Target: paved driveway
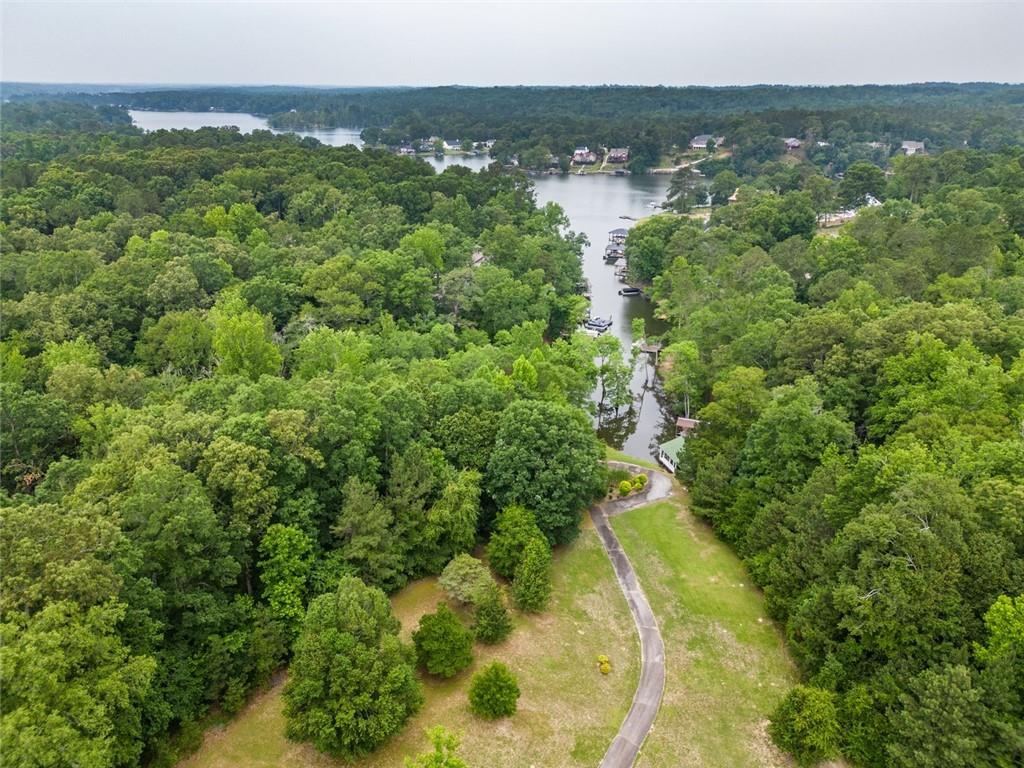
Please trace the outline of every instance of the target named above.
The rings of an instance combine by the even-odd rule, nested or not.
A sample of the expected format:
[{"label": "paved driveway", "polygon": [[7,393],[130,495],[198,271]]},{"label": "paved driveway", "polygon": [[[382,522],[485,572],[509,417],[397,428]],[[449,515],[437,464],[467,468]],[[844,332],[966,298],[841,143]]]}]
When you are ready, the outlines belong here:
[{"label": "paved driveway", "polygon": [[650,480],[644,494],[620,500],[604,502],[590,509],[590,514],[612,565],[637,627],[641,648],[641,675],[630,710],[600,764],[601,768],[631,768],[654,721],[659,708],[665,681],[665,660],[664,645],[653,613],[633,568],[608,522],[608,517],[669,496],[672,491],[671,479],[659,472],[619,462],[608,462],[613,466],[626,468],[633,472],[645,472]]}]

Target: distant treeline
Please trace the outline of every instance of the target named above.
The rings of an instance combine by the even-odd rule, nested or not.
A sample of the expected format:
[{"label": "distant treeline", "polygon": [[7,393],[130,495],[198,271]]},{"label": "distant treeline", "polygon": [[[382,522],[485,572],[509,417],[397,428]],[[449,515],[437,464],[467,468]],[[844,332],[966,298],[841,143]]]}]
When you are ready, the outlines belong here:
[{"label": "distant treeline", "polygon": [[474,141],[497,140],[491,154],[502,161],[526,153],[546,164],[548,153],[565,157],[576,145],[631,147],[631,170],[644,171],[676,147],[685,147],[693,135],[705,133],[725,135],[730,145],[739,145],[738,162],[761,160],[781,152],[781,144],[766,139],[797,135],[831,142],[925,140],[931,148],[966,146],[990,150],[1024,141],[1024,85],[927,83],[906,85],[860,86],[641,87],[637,86],[468,88],[455,86],[399,89],[324,89],[271,87],[202,88],[80,94],[74,98],[89,102],[159,110],[237,111],[269,116],[270,125],[279,130],[345,126],[362,127],[368,143],[394,145],[431,136]]}]

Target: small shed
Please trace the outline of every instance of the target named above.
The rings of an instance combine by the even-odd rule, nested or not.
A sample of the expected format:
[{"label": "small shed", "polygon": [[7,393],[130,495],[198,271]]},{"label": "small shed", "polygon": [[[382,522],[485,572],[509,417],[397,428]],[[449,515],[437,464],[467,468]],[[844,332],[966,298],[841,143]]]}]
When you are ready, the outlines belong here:
[{"label": "small shed", "polygon": [[693,430],[700,424],[700,420],[681,416],[676,419],[676,423],[677,435],[683,437],[688,437]]},{"label": "small shed", "polygon": [[679,456],[685,443],[685,437],[681,436],[677,437],[659,445],[658,458],[659,462],[674,474],[678,466]]}]

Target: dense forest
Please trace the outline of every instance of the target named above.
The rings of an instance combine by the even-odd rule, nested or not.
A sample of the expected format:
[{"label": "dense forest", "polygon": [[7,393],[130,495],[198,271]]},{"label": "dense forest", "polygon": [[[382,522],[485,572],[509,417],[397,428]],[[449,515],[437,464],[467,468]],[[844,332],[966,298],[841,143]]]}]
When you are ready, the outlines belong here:
[{"label": "dense forest", "polygon": [[[167,766],[193,744],[210,710],[237,711],[252,690],[289,662],[296,682],[286,692],[290,734],[348,758],[381,744],[422,700],[384,595],[425,574],[439,574],[450,594],[479,595],[477,638],[508,634],[508,618],[483,566],[466,554],[488,539],[488,560],[525,611],[544,607],[552,548],[575,538],[582,509],[606,488],[591,422],[593,392],[630,378],[614,339],[574,333],[587,306],[579,290],[581,241],[556,205],[539,208],[524,173],[431,166],[381,149],[332,148],[292,135],[217,129],[141,133],[122,110],[79,101],[4,104],[0,334],[0,485],[0,637],[4,646],[0,736],[15,765]],[[1018,87],[933,85],[878,89],[904,106],[875,107],[868,89],[707,89],[736,97],[712,124],[687,113],[686,89],[493,89],[479,119],[508,114],[517,99],[529,142],[592,140],[581,125],[647,130],[652,150],[725,124],[733,150],[673,176],[666,212],[637,224],[625,242],[631,283],[645,288],[667,321],[660,380],[673,411],[700,419],[680,458],[693,509],[742,557],[786,636],[803,678],[772,715],[770,735],[803,765],[842,755],[851,765],[944,768],[1021,765],[1024,755],[1024,163]],[[329,739],[322,718],[354,716],[324,708],[319,681],[344,673],[328,660],[355,637],[361,659],[382,660],[362,692],[390,688],[393,707],[357,738]],[[443,110],[427,111],[431,93],[469,100],[477,89],[318,95],[326,110],[358,97],[394,129],[418,98],[423,132],[438,132]],[[432,675],[465,667],[468,632],[441,609],[420,625],[414,644]],[[304,107],[289,92],[230,89],[216,107],[261,112]],[[117,94],[137,107],[206,109],[211,92]],[[929,155],[894,158],[861,145],[879,134],[928,138]],[[790,111],[744,116],[764,95],[791,91]],[[784,155],[778,137],[799,133],[829,144]],[[493,668],[487,677],[514,710],[515,681]],[[679,97],[659,115],[626,115],[634,91],[644,108]],[[564,117],[527,113],[559,94],[567,99]],[[836,209],[858,212],[839,228],[821,226]],[[478,135],[505,140],[490,122]],[[710,195],[709,216],[690,215]]]},{"label": "dense forest", "polygon": [[[205,88],[80,94],[75,98],[95,104],[115,104],[140,109],[249,112],[268,116],[272,127],[280,130],[341,126],[362,128],[368,144],[396,145],[433,136],[464,142],[497,141],[490,154],[505,163],[514,156],[536,158],[527,165],[543,167],[551,153],[564,158],[577,146],[631,148],[630,169],[639,173],[657,164],[661,156],[687,144],[695,134],[723,134],[743,157],[782,152],[780,137],[799,136],[830,143],[820,159],[843,171],[842,152],[848,143],[877,141],[898,145],[902,139],[925,140],[934,148],[969,147],[988,149],[1024,142],[1024,89],[1021,85],[925,83],[905,85],[861,86],[640,87],[634,86],[569,87],[459,87],[366,89],[256,88]],[[50,94],[31,95],[21,92],[15,98],[48,98]]]},{"label": "dense forest", "polygon": [[[805,168],[767,162],[739,188],[738,201],[715,209],[706,228],[684,216],[660,215],[640,224],[629,235],[626,252],[635,281],[648,283],[671,326],[664,355],[664,385],[677,410],[701,419],[683,451],[680,475],[690,489],[692,506],[741,554],[766,597],[769,613],[782,625],[807,683],[790,692],[772,720],[771,735],[804,765],[841,754],[855,766],[1019,766],[1024,758],[1024,210],[1024,151],[1019,147],[995,153],[963,149],[896,162],[889,177],[870,164],[860,165],[836,186]],[[816,234],[816,214],[835,194],[858,206],[870,192],[885,202],[865,208],[843,228]],[[736,173],[724,167],[723,192],[737,185]]]},{"label": "dense forest", "polygon": [[[4,110],[3,257],[0,536],[4,759],[13,765],[166,766],[194,742],[211,707],[231,714],[296,651],[290,733],[346,757],[368,750],[400,726],[422,699],[383,595],[424,574],[437,574],[495,527],[527,533],[502,549],[519,608],[542,608],[552,546],[574,539],[582,510],[603,489],[602,454],[585,408],[598,377],[591,338],[570,332],[580,320],[580,246],[557,207],[537,208],[525,177],[452,169],[438,176],[427,164],[381,151],[326,147],[296,137],[213,129],[141,135],[81,105],[7,105]],[[360,735],[326,734],[315,688],[339,667],[322,668],[326,645],[360,636],[369,666],[346,679],[366,695],[326,704],[346,707]],[[482,597],[477,637],[507,635],[505,609],[494,595]],[[393,695],[380,697],[370,676],[381,667]],[[488,259],[472,267],[478,248]]]}]

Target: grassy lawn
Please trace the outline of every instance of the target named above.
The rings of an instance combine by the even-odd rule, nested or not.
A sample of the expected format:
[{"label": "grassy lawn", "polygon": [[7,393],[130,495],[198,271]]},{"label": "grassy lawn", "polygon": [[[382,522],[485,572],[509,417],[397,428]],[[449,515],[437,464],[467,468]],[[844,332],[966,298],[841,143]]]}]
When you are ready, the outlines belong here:
[{"label": "grassy lawn", "polygon": [[606,458],[610,460],[620,461],[634,464],[651,469],[658,469],[658,467],[652,460],[643,458],[635,457],[606,445]]},{"label": "grassy lawn", "polygon": [[667,653],[667,683],[661,710],[636,765],[641,767],[670,766],[784,766],[792,763],[772,746],[766,733],[767,717],[789,686],[796,681],[794,668],[786,655],[781,635],[764,614],[762,598],[737,557],[703,524],[694,518],[677,498],[634,510],[613,519],[613,527],[636,570],[659,622]]},{"label": "grassy lawn", "polygon": [[[516,616],[516,629],[506,642],[498,647],[477,646],[474,666],[448,681],[425,680],[425,706],[393,740],[369,757],[352,764],[333,761],[311,747],[285,740],[280,687],[255,696],[246,709],[225,726],[209,730],[200,750],[179,768],[273,768],[353,765],[357,768],[400,768],[404,757],[427,750],[424,729],[440,723],[462,736],[461,755],[475,768],[494,766],[596,766],[629,708],[639,672],[639,649],[633,624],[608,560],[588,519],[579,540],[555,554],[553,603],[547,612],[539,616]],[[491,722],[476,719],[468,710],[466,694],[473,669],[496,659],[504,661],[516,673],[522,693],[517,714],[505,721]],[[423,613],[431,611],[443,595],[432,578],[411,584],[393,598],[394,610],[408,636]],[[605,678],[598,672],[595,659],[602,652],[613,658],[614,672]]]}]

